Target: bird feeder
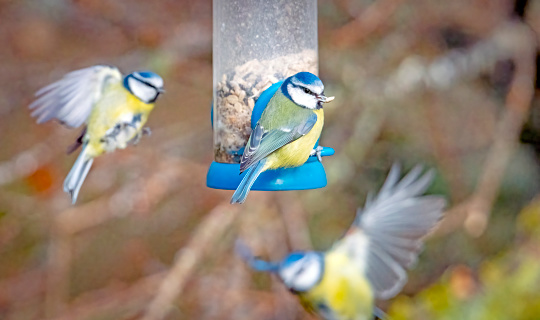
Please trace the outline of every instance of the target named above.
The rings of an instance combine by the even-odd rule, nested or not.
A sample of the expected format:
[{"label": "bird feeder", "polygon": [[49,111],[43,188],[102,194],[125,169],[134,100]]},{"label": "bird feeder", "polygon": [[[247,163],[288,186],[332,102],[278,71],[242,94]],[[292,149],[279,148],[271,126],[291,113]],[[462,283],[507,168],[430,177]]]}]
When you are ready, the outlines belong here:
[{"label": "bird feeder", "polygon": [[[236,189],[243,177],[240,173],[239,164],[245,146],[252,131],[273,94],[277,91],[284,79],[302,71],[318,74],[317,7],[317,0],[268,1],[264,0],[213,0],[213,96],[212,119],[214,150],[214,161],[211,165],[207,177],[207,185],[212,188],[225,189]],[[291,190],[320,188],[326,186],[326,176],[323,166],[313,155],[303,166],[262,172],[251,190]],[[330,148],[323,148],[322,156],[334,154],[334,150]]]}]

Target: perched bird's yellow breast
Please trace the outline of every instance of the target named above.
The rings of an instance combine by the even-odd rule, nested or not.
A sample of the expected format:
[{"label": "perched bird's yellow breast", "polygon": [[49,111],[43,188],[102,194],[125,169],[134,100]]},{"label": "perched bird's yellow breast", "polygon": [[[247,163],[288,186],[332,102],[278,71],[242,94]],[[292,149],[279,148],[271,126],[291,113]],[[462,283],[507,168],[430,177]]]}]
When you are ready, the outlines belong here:
[{"label": "perched bird's yellow breast", "polygon": [[368,281],[355,264],[351,262],[348,256],[342,252],[329,251],[325,256],[325,263],[324,274],[319,284],[307,292],[299,294],[301,301],[305,304],[308,309],[314,310],[323,315],[330,314],[337,320],[371,320],[373,311],[373,296],[371,288]]},{"label": "perched bird's yellow breast", "polygon": [[324,113],[322,108],[313,111],[317,116],[317,121],[312,129],[304,136],[282,147],[269,155],[265,170],[290,167],[297,167],[303,165],[307,160],[321,134],[324,122]]}]

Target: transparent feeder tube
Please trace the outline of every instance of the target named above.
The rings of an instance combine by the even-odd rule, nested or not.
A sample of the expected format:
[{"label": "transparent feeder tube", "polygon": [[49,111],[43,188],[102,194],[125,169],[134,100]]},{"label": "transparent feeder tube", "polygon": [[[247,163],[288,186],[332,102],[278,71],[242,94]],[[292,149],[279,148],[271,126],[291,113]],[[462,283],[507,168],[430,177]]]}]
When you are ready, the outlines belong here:
[{"label": "transparent feeder tube", "polygon": [[273,84],[301,71],[307,71],[318,74],[317,11],[317,0],[213,0],[213,7],[213,105],[214,145],[215,162],[238,163],[251,132],[251,114],[256,101],[261,93]]}]

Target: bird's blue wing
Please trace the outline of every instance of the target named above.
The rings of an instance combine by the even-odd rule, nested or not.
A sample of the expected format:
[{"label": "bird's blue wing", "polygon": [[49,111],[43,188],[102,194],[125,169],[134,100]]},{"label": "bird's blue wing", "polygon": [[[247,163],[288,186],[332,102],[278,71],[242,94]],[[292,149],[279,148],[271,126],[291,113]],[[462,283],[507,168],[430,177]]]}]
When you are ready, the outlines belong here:
[{"label": "bird's blue wing", "polygon": [[407,279],[406,269],[411,267],[415,263],[422,248],[424,238],[442,217],[442,213],[446,203],[444,197],[431,195],[422,195],[429,186],[433,178],[433,171],[422,174],[422,169],[419,165],[412,170],[399,182],[400,171],[398,166],[394,165],[378,195],[369,197],[363,209],[359,209],[354,224],[344,237],[331,250],[344,250],[358,266],[359,270],[367,277],[377,298],[386,299],[393,297],[402,289]]},{"label": "bird's blue wing", "polygon": [[122,75],[116,67],[98,65],[74,71],[67,74],[60,80],[45,87],[36,92],[37,99],[28,107],[33,110],[32,116],[36,117],[38,123],[46,122],[52,119],[56,119],[69,127],[78,127],[86,122],[95,104],[102,96],[104,90],[110,83],[118,83],[122,81]]},{"label": "bird's blue wing", "polygon": [[240,172],[243,172],[266,157],[273,152],[287,144],[294,141],[307,134],[313,127],[317,121],[317,115],[313,112],[306,120],[295,126],[286,126],[278,129],[266,130],[259,122],[252,132],[241,159],[240,168]]}]

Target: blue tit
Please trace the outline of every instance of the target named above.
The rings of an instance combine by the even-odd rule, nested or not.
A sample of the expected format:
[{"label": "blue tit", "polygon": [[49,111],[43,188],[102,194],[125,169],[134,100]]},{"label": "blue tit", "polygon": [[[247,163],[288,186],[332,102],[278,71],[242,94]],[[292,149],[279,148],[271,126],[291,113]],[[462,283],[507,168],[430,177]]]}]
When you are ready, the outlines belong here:
[{"label": "blue tit", "polygon": [[240,168],[240,173],[246,171],[245,175],[232,197],[231,203],[243,203],[256,179],[263,171],[281,168],[296,167],[303,165],[314,152],[313,148],[320,136],[324,121],[323,103],[332,101],[335,97],[325,97],[324,92],[324,86],[321,80],[313,74],[308,72],[300,72],[286,79],[270,100],[251,134],[241,159]]},{"label": "blue tit", "polygon": [[163,79],[155,73],[146,71],[132,73],[124,77],[116,67],[99,65],[74,71],[67,74],[60,80],[40,89],[36,94],[37,99],[29,107],[39,123],[54,119],[71,128],[79,127],[84,124],[85,128],[76,143],[69,149],[68,154],[82,144],[82,150],[65,180],[63,187],[65,192],[71,194],[72,204],[76,202],[81,186],[91,167],[94,158],[104,153],[124,148],[130,143],[137,143],[143,133],[149,133],[148,128],[143,128],[158,96],[163,92]]},{"label": "blue tit", "polygon": [[254,257],[246,246],[238,240],[236,251],[254,270],[274,273],[293,293],[297,294],[305,308],[320,315],[325,320],[363,320],[372,319],[373,315],[381,316],[382,312],[374,306],[374,299],[389,299],[399,293],[407,280],[406,269],[410,268],[416,261],[423,245],[423,238],[440,221],[445,204],[445,200],[442,196],[422,195],[433,180],[433,170],[422,175],[422,168],[417,166],[399,182],[399,167],[394,165],[377,197],[369,196],[363,209],[359,209],[353,224],[343,237],[326,252],[310,251],[298,251],[290,254],[280,262],[268,262]]}]

